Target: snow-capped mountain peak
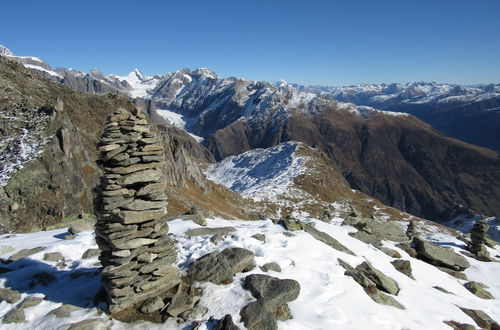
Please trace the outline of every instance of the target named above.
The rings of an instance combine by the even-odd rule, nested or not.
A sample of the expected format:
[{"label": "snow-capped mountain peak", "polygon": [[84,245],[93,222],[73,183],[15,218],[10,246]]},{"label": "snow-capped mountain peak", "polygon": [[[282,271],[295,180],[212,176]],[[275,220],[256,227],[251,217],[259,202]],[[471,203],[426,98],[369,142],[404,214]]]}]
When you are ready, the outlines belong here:
[{"label": "snow-capped mountain peak", "polygon": [[6,47],[0,44],[0,55],[7,56],[14,56],[14,54]]}]

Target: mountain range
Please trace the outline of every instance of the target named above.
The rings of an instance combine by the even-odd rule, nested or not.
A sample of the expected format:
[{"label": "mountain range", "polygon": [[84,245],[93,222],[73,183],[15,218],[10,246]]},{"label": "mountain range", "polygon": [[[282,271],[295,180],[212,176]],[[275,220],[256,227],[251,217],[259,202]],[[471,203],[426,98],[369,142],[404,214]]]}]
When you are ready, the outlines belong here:
[{"label": "mountain range", "polygon": [[[94,93],[120,93],[133,98],[135,103],[141,105],[157,123],[172,124],[183,129],[208,149],[215,159],[219,160],[257,148],[269,148],[288,141],[302,142],[326,154],[352,187],[378,199],[386,204],[418,216],[439,221],[446,220],[451,210],[464,207],[486,215],[500,215],[500,157],[498,152],[456,140],[441,133],[445,130],[435,119],[465,134],[485,135],[480,144],[495,147],[487,141],[500,141],[496,137],[500,113],[497,109],[500,87],[496,85],[469,87],[430,83],[424,83],[335,87],[299,86],[283,82],[273,83],[235,78],[221,78],[209,69],[190,70],[186,68],[163,75],[146,76],[136,69],[126,76],[106,75],[96,69],[86,73],[64,68],[54,69],[37,57],[17,57],[7,53],[7,57],[17,61],[50,79],[78,91]],[[474,127],[476,119],[485,123],[481,129]],[[470,130],[460,129],[461,125],[472,125]]]},{"label": "mountain range", "polygon": [[[500,271],[500,216],[500,152],[451,138],[412,114],[344,100],[333,89],[220,77],[210,69],[183,70],[149,77],[136,70],[125,76],[106,75],[96,69],[86,73],[64,68],[54,69],[38,57],[16,57],[6,47],[0,47],[0,321],[2,328],[29,329],[268,329],[424,329],[498,329],[500,287],[495,275]],[[442,95],[421,82],[422,95],[393,101],[404,106],[419,98],[447,99],[448,87],[441,86]],[[466,87],[473,104],[482,97],[496,99],[496,86]],[[399,95],[410,86],[399,85],[391,94]],[[348,87],[361,90],[367,86]]]}]

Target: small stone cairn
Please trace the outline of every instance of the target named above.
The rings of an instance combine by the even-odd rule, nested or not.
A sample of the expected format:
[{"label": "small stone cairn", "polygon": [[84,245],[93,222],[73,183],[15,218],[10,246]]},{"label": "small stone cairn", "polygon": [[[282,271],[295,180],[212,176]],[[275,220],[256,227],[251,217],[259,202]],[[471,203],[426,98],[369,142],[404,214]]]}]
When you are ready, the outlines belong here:
[{"label": "small stone cairn", "polygon": [[135,110],[131,113],[123,109],[118,109],[109,119],[100,142],[101,159],[104,173],[101,179],[100,208],[97,212],[96,241],[101,251],[100,260],[103,266],[102,281],[108,300],[110,312],[115,313],[131,307],[139,309],[141,303],[152,297],[157,297],[178,285],[181,281],[179,268],[172,266],[177,257],[173,240],[167,236],[169,228],[164,219],[167,213],[166,206],[165,184],[162,168],[164,164],[164,150],[157,135],[151,128],[144,113]]},{"label": "small stone cairn", "polygon": [[480,219],[475,222],[473,227],[470,233],[471,239],[468,245],[468,250],[480,258],[487,259],[490,257],[485,245],[487,242],[487,233],[489,229],[489,225],[487,223],[484,219]]}]

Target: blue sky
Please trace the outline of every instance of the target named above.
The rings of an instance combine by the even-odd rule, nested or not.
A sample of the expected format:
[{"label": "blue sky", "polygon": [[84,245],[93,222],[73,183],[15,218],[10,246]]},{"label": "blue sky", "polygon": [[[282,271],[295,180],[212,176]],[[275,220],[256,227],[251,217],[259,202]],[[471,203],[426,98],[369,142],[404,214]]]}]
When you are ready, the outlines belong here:
[{"label": "blue sky", "polygon": [[238,1],[191,0],[177,1],[95,1],[89,0],[67,1],[3,1],[0,12],[0,41],[17,55],[31,55],[41,57],[54,67],[71,67],[84,71],[97,67],[105,73],[126,74],[136,67],[146,74],[164,73],[182,68],[209,67],[221,76],[233,76],[259,80],[279,80],[308,84],[339,85],[366,83],[428,81],[459,83],[463,84],[500,82],[500,0],[463,1],[459,0],[379,1],[280,1]]}]

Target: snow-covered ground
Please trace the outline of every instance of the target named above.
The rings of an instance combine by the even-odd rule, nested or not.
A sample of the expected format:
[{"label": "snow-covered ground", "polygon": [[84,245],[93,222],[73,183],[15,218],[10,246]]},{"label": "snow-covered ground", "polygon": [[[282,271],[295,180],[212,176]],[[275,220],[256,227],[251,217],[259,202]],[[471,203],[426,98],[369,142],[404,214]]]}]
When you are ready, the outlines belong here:
[{"label": "snow-covered ground", "polygon": [[[397,271],[390,263],[393,259],[379,250],[348,235],[354,228],[340,225],[342,219],[337,218],[330,224],[305,217],[304,221],[315,223],[316,228],[327,233],[341,242],[357,255],[352,256],[336,250],[318,241],[304,231],[296,231],[292,237],[285,236],[283,228],[269,220],[251,221],[231,221],[219,219],[207,219],[209,227],[233,226],[237,231],[216,245],[210,241],[210,235],[188,238],[185,234],[186,230],[200,226],[190,221],[174,220],[169,222],[170,234],[177,240],[178,264],[184,272],[192,261],[210,252],[230,247],[241,247],[254,252],[257,266],[270,262],[277,262],[282,269],[281,273],[271,271],[266,274],[277,277],[295,279],[300,283],[301,291],[298,299],[289,304],[294,319],[278,323],[281,329],[450,329],[442,321],[451,320],[476,324],[456,306],[482,310],[496,320],[500,320],[500,300],[481,300],[463,287],[463,282],[422,261],[412,258],[389,242],[385,242],[386,246],[398,250],[405,260],[410,260],[415,280]],[[88,318],[106,318],[105,314],[100,315],[91,302],[99,287],[97,257],[82,260],[82,255],[88,248],[96,248],[93,232],[87,231],[77,234],[74,240],[65,240],[66,228],[36,233],[0,236],[0,252],[10,245],[14,250],[0,255],[4,259],[21,249],[42,246],[47,249],[29,257],[7,265],[1,265],[15,270],[0,275],[0,287],[8,287],[22,292],[24,297],[31,296],[46,297],[41,304],[25,309],[27,323],[2,324],[2,329],[54,329]],[[337,263],[337,258],[341,258],[354,266],[366,260],[397,282],[401,290],[396,299],[407,308],[403,310],[373,302],[352,278],[344,275],[344,269]],[[206,321],[212,316],[220,318],[229,312],[241,327],[239,310],[253,299],[250,293],[242,288],[242,280],[249,274],[264,273],[257,267],[250,272],[237,274],[232,283],[226,285],[200,284],[204,291],[200,304],[209,310],[201,320]],[[486,263],[468,258],[471,265],[465,272],[469,279],[479,281],[489,286],[488,291],[500,298],[500,285],[498,278],[500,263]],[[114,320],[109,323],[112,329],[182,329],[188,324],[178,324],[173,320],[161,325],[148,323],[125,324]],[[64,303],[69,303],[85,308],[72,313],[70,317],[60,319],[46,314]],[[437,233],[429,238],[458,251],[464,247],[463,243],[450,236]],[[43,271],[51,274],[57,279],[45,286],[41,285],[29,286],[34,274]],[[43,261],[44,252],[62,252],[67,264],[61,269],[55,268],[55,262]],[[0,318],[15,306],[4,301],[0,305]],[[265,243],[251,237],[257,233],[266,235]],[[439,286],[451,292],[447,294],[437,290],[432,286]],[[500,251],[497,247],[491,254],[498,255]],[[202,325],[201,329],[207,329],[210,325]]]},{"label": "snow-covered ground", "polygon": [[166,120],[173,126],[180,128],[184,130],[199,143],[203,142],[203,138],[194,134],[190,133],[187,129],[187,121],[183,115],[176,113],[175,112],[163,109],[156,109],[156,111],[160,116]]},{"label": "snow-covered ground", "polygon": [[293,183],[294,178],[306,172],[305,164],[308,160],[304,157],[298,156],[295,152],[299,143],[291,142],[287,143],[283,143],[268,149],[254,149],[239,155],[225,158],[224,160],[211,166],[205,173],[208,179],[223,185],[245,197],[251,198],[257,201],[265,201],[263,200],[278,202],[279,198],[291,193],[290,189]]}]

